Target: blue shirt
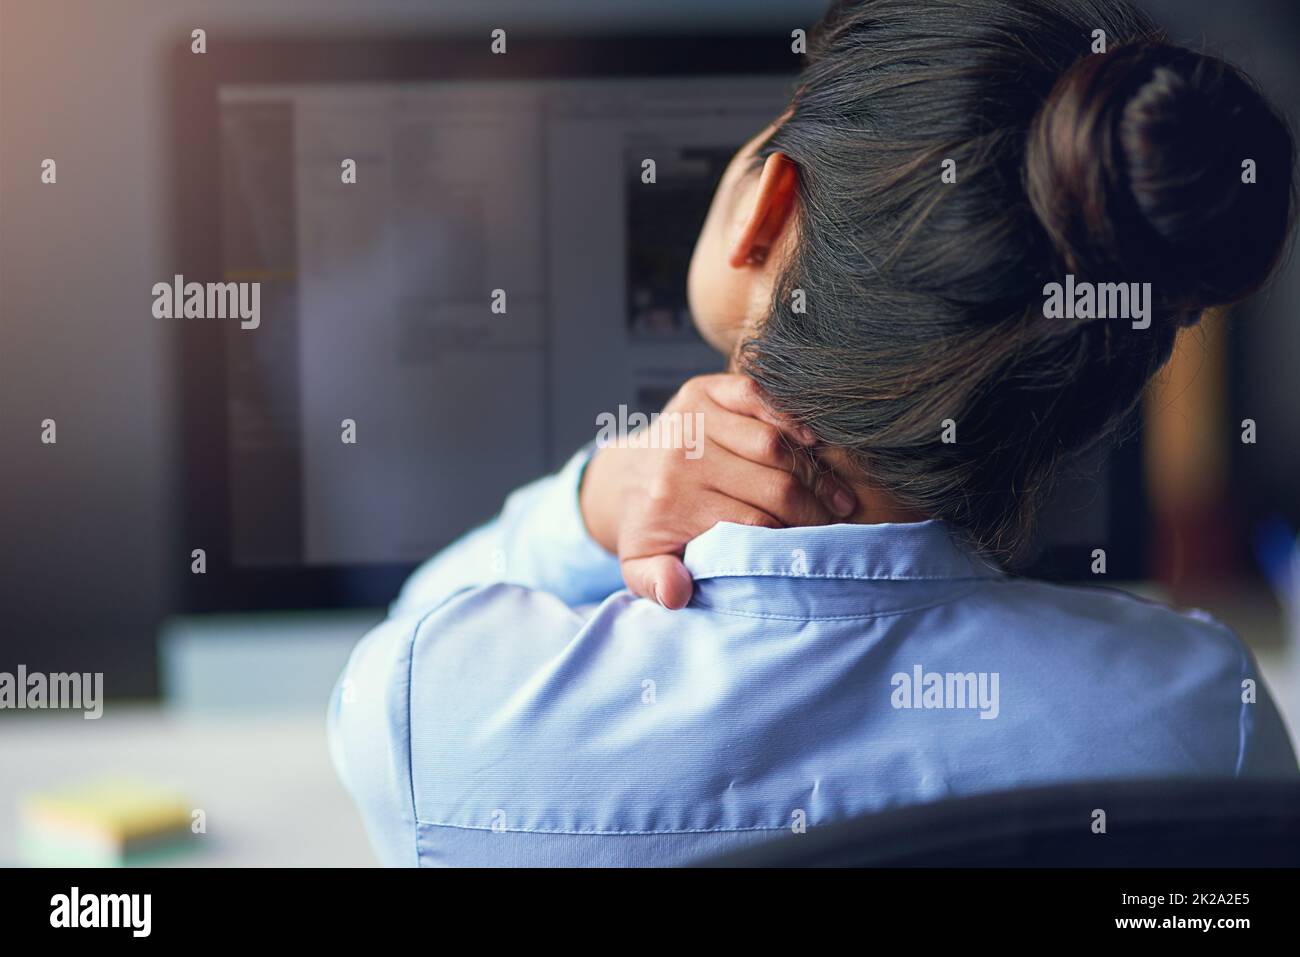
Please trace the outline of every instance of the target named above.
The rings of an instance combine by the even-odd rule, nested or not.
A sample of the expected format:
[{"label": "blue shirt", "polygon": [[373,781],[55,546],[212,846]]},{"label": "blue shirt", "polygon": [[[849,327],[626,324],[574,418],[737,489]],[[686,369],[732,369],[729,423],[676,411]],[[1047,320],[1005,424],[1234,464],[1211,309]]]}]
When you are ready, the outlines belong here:
[{"label": "blue shirt", "polygon": [[617,562],[588,536],[577,505],[585,451],[558,473],[513,493],[500,514],[417,569],[384,622],[358,644],[335,690],[329,713],[331,752],[382,862],[395,865],[674,865],[886,807],[1040,783],[1133,776],[1286,776],[1298,773],[1290,741],[1248,651],[1228,629],[1201,612],[1180,613],[1115,590],[1058,586],[1005,576],[956,543],[941,523],[833,526],[774,530],[720,523],[688,545],[684,558],[697,586],[688,608],[672,612],[624,591]]}]

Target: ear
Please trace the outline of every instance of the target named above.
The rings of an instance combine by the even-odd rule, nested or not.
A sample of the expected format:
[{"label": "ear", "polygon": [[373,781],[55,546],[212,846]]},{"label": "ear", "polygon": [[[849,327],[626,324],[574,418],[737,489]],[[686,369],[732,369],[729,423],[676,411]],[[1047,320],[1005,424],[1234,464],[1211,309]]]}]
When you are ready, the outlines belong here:
[{"label": "ear", "polygon": [[730,252],[729,263],[733,268],[741,268],[747,265],[762,265],[781,236],[795,207],[798,190],[798,172],[794,162],[783,153],[775,152],[768,156],[761,171],[752,207]]}]

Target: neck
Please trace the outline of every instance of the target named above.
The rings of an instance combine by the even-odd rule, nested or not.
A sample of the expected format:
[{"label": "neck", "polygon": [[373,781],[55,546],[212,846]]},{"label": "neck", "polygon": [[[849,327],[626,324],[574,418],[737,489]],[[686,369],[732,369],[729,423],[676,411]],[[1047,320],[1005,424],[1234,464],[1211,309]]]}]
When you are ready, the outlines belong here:
[{"label": "neck", "polygon": [[[802,474],[805,481],[813,480],[815,471],[829,471],[853,492],[859,508],[851,515],[841,520],[845,523],[860,524],[911,523],[927,520],[928,516],[902,506],[887,490],[870,482],[842,450],[835,448],[822,448],[815,453],[816,464],[806,457],[799,464],[800,469],[808,469]],[[733,342],[727,365],[728,372],[744,372],[738,356],[739,346],[746,336],[738,336]]]},{"label": "neck", "polygon": [[928,516],[916,510],[905,507],[887,490],[873,482],[851,463],[847,455],[838,449],[828,449],[818,452],[818,458],[822,464],[835,474],[836,478],[850,489],[856,497],[858,508],[852,515],[841,521],[848,523],[861,524],[908,523],[924,521]]}]

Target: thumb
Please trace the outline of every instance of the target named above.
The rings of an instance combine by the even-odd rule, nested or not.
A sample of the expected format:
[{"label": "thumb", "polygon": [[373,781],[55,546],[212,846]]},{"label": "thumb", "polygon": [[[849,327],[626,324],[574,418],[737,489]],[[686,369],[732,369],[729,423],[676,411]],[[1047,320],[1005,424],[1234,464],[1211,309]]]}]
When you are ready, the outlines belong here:
[{"label": "thumb", "polygon": [[666,608],[675,610],[684,607],[690,599],[693,591],[692,578],[679,557],[672,555],[657,555],[648,557],[622,560],[621,568],[626,585],[634,594],[656,602]]}]

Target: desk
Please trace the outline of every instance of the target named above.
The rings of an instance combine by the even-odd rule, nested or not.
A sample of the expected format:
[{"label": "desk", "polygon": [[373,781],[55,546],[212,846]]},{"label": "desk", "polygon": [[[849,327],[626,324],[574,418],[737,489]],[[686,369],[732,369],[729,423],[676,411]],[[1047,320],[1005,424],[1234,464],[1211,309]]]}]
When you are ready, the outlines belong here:
[{"label": "desk", "polygon": [[17,805],[22,794],[60,788],[103,776],[123,775],[176,788],[207,815],[207,833],[199,837],[196,850],[167,862],[170,866],[351,866],[376,864],[354,806],[333,772],[326,743],[324,704],[318,712],[249,717],[232,714],[193,714],[109,702],[99,720],[85,720],[78,714],[27,713],[0,718],[0,866],[20,865],[17,843]]}]

